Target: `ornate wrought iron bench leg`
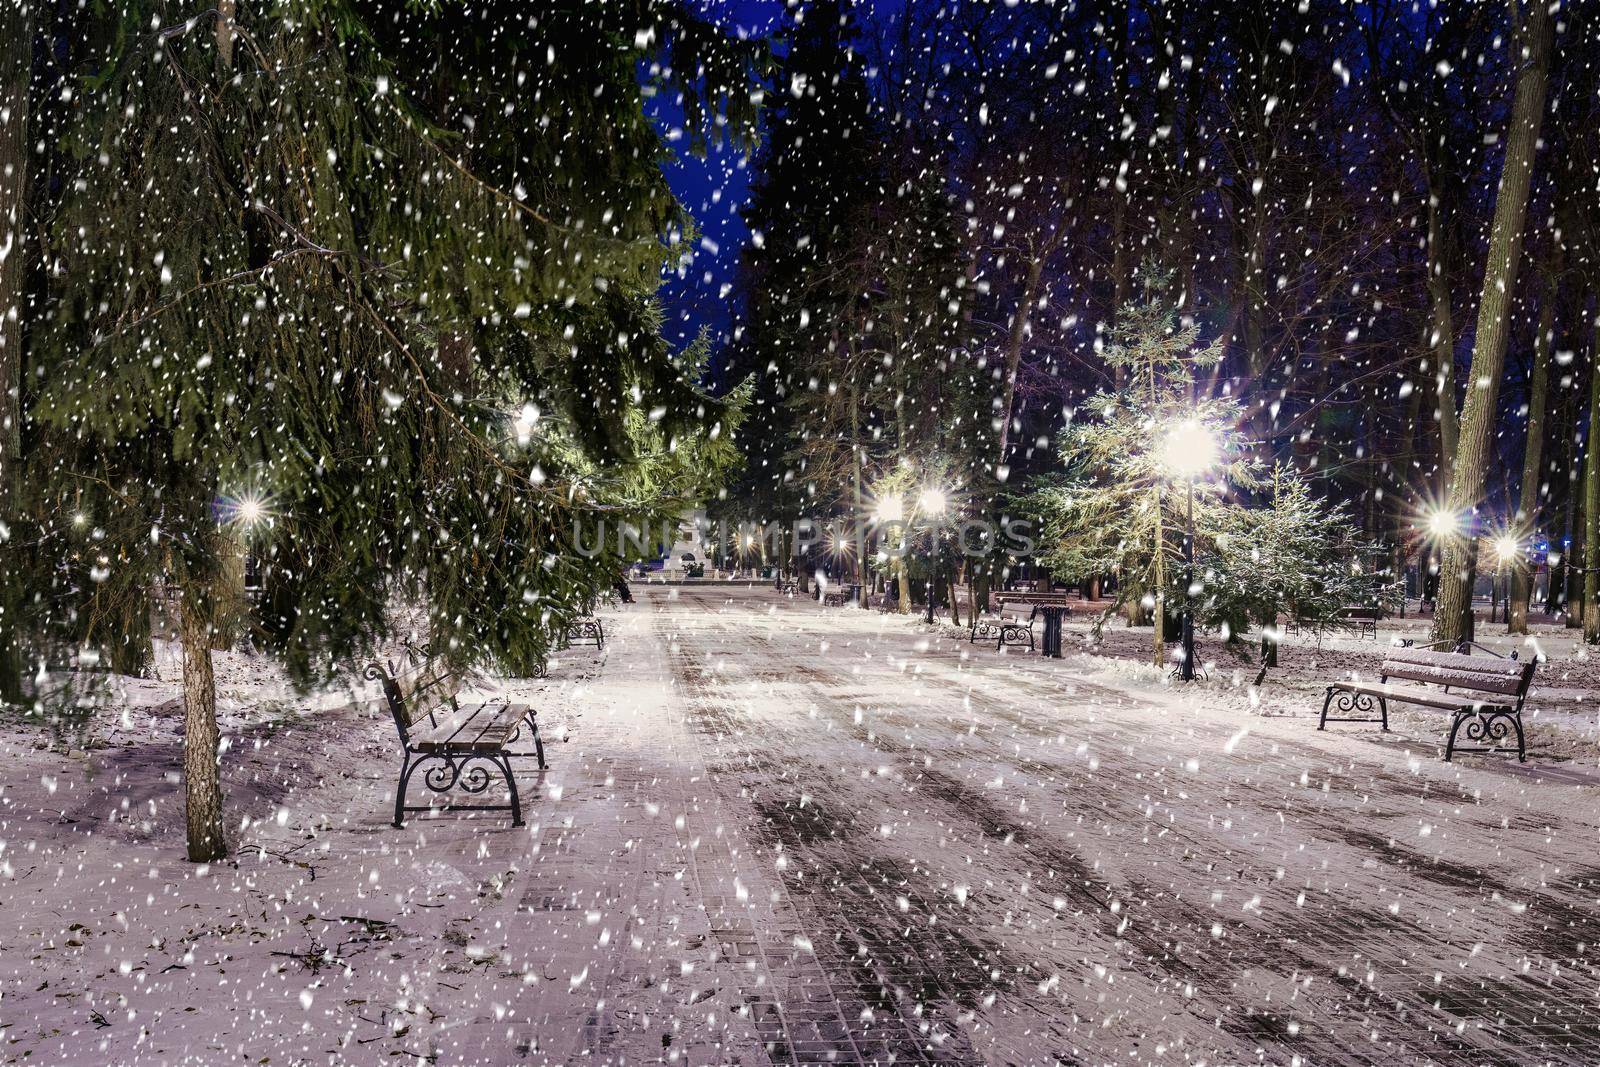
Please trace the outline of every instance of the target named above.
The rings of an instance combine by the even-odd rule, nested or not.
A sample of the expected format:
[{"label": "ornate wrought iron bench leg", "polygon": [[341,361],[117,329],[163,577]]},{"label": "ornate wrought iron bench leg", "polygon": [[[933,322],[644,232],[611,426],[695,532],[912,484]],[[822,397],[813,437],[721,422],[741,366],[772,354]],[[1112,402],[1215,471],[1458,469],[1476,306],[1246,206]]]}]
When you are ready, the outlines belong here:
[{"label": "ornate wrought iron bench leg", "polygon": [[502,752],[496,759],[505,776],[508,787],[513,820],[512,825],[518,827],[524,825],[518,789],[512,770],[510,757]]},{"label": "ornate wrought iron bench leg", "polygon": [[404,828],[404,803],[410,778],[415,769],[416,764],[411,757],[411,753],[407,750],[397,786],[393,825],[398,828]]},{"label": "ornate wrought iron bench leg", "polygon": [[1031,621],[1026,630],[1030,652],[1035,651],[1035,647],[1034,636]]},{"label": "ornate wrought iron bench leg", "polygon": [[595,623],[596,647],[598,651],[603,651],[604,642],[605,638],[603,630],[603,625],[600,619],[596,618]]},{"label": "ornate wrought iron bench leg", "polygon": [[531,709],[522,718],[529,728],[535,747],[535,751],[539,769],[543,770],[547,768],[542,740],[538,727],[535,713]]},{"label": "ornate wrought iron bench leg", "polygon": [[[1330,718],[1328,713],[1336,698],[1341,716],[1335,717],[1330,721],[1355,722],[1380,722],[1382,731],[1388,731],[1386,698],[1379,694],[1346,691],[1336,686],[1328,686],[1325,690],[1326,694],[1319,721],[1318,730],[1324,730]],[[1372,710],[1379,711],[1379,718],[1352,718],[1350,713],[1365,713],[1369,715]]]},{"label": "ornate wrought iron bench leg", "polygon": [[1451,731],[1447,740],[1447,750],[1444,758],[1445,762],[1451,762],[1458,732],[1465,723],[1477,713],[1467,709],[1458,709],[1455,713]]}]

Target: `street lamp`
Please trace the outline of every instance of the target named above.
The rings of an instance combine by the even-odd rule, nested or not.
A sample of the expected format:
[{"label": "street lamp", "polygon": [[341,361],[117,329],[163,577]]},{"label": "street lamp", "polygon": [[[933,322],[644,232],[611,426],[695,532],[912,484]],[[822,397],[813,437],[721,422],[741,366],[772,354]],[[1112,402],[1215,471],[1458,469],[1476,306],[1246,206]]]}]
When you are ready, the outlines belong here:
[{"label": "street lamp", "polygon": [[[934,585],[938,562],[939,534],[937,524],[932,530],[932,547],[930,555],[930,566],[927,584],[927,609],[926,622],[931,625],[934,621]],[[934,517],[944,514],[946,506],[946,498],[944,492],[936,487],[923,490],[919,498],[919,508],[924,514]]]},{"label": "street lamp", "polygon": [[[1519,539],[1510,533],[1506,532],[1497,536],[1493,542],[1497,563],[1497,573],[1495,577],[1499,578],[1501,573],[1505,574],[1505,621],[1510,622],[1511,590],[1511,574],[1504,572],[1508,563],[1514,567],[1520,555],[1521,547]],[[1491,623],[1495,622],[1493,588],[1491,588]]]},{"label": "street lamp", "polygon": [[1194,486],[1196,478],[1213,467],[1217,461],[1219,448],[1214,432],[1198,420],[1191,419],[1177,424],[1169,430],[1160,450],[1160,461],[1173,476],[1184,478],[1187,484],[1186,530],[1184,542],[1185,582],[1185,598],[1182,625],[1182,659],[1178,673],[1181,681],[1192,681],[1196,676],[1192,608],[1190,604],[1194,582]]},{"label": "street lamp", "polygon": [[1458,533],[1461,527],[1461,519],[1455,512],[1440,508],[1431,510],[1427,517],[1429,532],[1436,538],[1444,540],[1454,536]]}]

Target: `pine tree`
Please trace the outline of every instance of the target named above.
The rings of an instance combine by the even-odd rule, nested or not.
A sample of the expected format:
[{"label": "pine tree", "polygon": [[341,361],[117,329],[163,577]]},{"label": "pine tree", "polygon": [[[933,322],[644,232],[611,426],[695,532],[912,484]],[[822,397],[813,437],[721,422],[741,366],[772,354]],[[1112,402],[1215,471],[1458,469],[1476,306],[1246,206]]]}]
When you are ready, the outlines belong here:
[{"label": "pine tree", "polygon": [[[863,58],[853,49],[854,26],[847,3],[820,0],[796,6],[789,16],[789,46],[776,76],[766,135],[756,160],[759,177],[744,215],[753,237],[741,263],[738,283],[744,318],[729,358],[734,373],[754,381],[744,475],[735,495],[755,516],[765,519],[796,517],[819,479],[808,467],[816,460],[823,478],[836,475],[833,455],[810,455],[807,450],[830,439],[830,427],[813,431],[805,419],[812,405],[808,394],[822,393],[821,408],[845,425],[870,403],[862,377],[876,361],[866,353],[875,341],[866,327],[870,312],[864,287],[872,207],[884,181]],[[849,441],[852,463],[868,445],[869,429]]]},{"label": "pine tree", "polygon": [[1176,487],[1165,450],[1176,427],[1193,425],[1196,438],[1214,441],[1221,465],[1193,485],[1196,527],[1215,527],[1210,514],[1219,506],[1227,484],[1252,485],[1253,473],[1238,432],[1232,428],[1234,406],[1226,401],[1193,399],[1197,371],[1216,365],[1222,352],[1218,342],[1198,349],[1199,325],[1179,326],[1167,276],[1151,270],[1145,274],[1145,299],[1121,309],[1106,360],[1121,371],[1126,387],[1094,396],[1087,404],[1089,421],[1074,421],[1061,435],[1059,448],[1066,471],[1054,484],[1043,484],[1027,498],[1027,508],[1042,519],[1043,561],[1057,575],[1073,581],[1114,574],[1118,588],[1101,623],[1122,608],[1132,622],[1150,615],[1154,620],[1153,663],[1165,663],[1165,622],[1175,596],[1186,596],[1177,583],[1186,500]]},{"label": "pine tree", "polygon": [[1259,627],[1264,663],[1269,666],[1277,665],[1277,621],[1281,615],[1296,620],[1300,626],[1317,632],[1340,625],[1342,609],[1352,606],[1394,607],[1401,593],[1398,585],[1362,564],[1366,550],[1356,537],[1357,528],[1346,506],[1325,502],[1313,494],[1307,480],[1291,468],[1279,464],[1263,487],[1264,506],[1250,507],[1233,502],[1217,510],[1200,556],[1204,587],[1191,601],[1197,619],[1238,639],[1248,623]]},{"label": "pine tree", "polygon": [[259,561],[264,589],[251,632],[308,685],[371,653],[392,632],[395,601],[424,605],[433,648],[447,660],[521,670],[541,660],[570,618],[614,579],[618,561],[579,552],[574,530],[619,507],[645,520],[671,513],[728,459],[729,411],[696,387],[700,359],[675,360],[664,347],[651,294],[672,252],[663,236],[691,228],[658,170],[665,146],[641,106],[647,86],[685,93],[697,115],[717,108],[717,128],[747,129],[752,53],[667,3],[414,5],[402,10],[339,0],[289,0],[198,12],[164,0],[130,0],[101,27],[111,44],[85,81],[70,145],[77,160],[50,227],[51,316],[30,355],[30,536],[62,582],[80,638],[111,645],[157,581],[175,586],[181,603],[190,857],[201,861],[225,854],[211,651],[234,557],[246,549]]}]

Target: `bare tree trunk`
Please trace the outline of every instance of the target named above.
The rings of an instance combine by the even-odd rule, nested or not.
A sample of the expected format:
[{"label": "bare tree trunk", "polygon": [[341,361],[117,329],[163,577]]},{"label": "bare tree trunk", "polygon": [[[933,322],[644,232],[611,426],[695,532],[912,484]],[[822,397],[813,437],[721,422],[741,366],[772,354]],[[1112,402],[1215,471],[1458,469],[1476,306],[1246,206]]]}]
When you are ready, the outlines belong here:
[{"label": "bare tree trunk", "polygon": [[[1584,508],[1583,583],[1582,614],[1584,639],[1587,644],[1600,643],[1600,447],[1596,432],[1600,427],[1600,347],[1593,347],[1591,351],[1592,368],[1589,431],[1585,456],[1583,504]],[[1594,345],[1600,346],[1600,318],[1596,319]]]},{"label": "bare tree trunk", "polygon": [[184,755],[188,857],[193,862],[208,862],[223,858],[227,852],[222,813],[222,797],[219,766],[219,737],[212,658],[212,589],[204,576],[190,576],[183,582],[180,625],[185,716]]},{"label": "bare tree trunk", "polygon": [[1430,168],[1428,172],[1429,196],[1427,246],[1427,287],[1430,303],[1430,324],[1427,348],[1433,355],[1439,447],[1438,485],[1441,499],[1449,493],[1459,434],[1454,359],[1454,334],[1448,241],[1449,237],[1443,217],[1442,201],[1446,194]]},{"label": "bare tree trunk", "polygon": [[867,548],[865,524],[865,503],[863,495],[863,467],[862,444],[860,434],[860,387],[856,371],[852,369],[850,391],[850,425],[853,471],[852,476],[853,503],[854,507],[852,525],[856,559],[856,572],[858,585],[857,600],[858,606],[865,608],[868,602],[867,559]]},{"label": "bare tree trunk", "polygon": [[1574,588],[1576,571],[1571,560],[1580,540],[1578,506],[1581,491],[1578,444],[1580,415],[1578,411],[1579,402],[1575,399],[1572,404],[1573,410],[1572,424],[1568,444],[1568,481],[1566,493],[1562,567],[1559,586],[1559,601],[1566,628],[1575,628],[1581,624],[1582,615],[1581,607],[1575,612],[1573,604],[1581,599],[1581,590]]},{"label": "bare tree trunk", "polygon": [[[1551,49],[1551,23],[1545,3],[1535,1],[1522,4],[1523,17],[1512,41],[1519,67],[1480,300],[1474,352],[1454,463],[1448,505],[1456,514],[1465,516],[1480,503],[1495,429],[1496,406],[1521,253],[1529,189],[1544,109]],[[1472,575],[1467,540],[1457,537],[1446,546],[1440,578],[1440,594],[1431,636],[1436,643],[1459,641],[1471,603]]]},{"label": "bare tree trunk", "polygon": [[1015,390],[1021,352],[1025,342],[1032,312],[1040,286],[1046,253],[1041,251],[1033,256],[1028,265],[1022,293],[1013,316],[1006,347],[999,444],[996,466],[996,479],[1004,483],[1014,409]]},{"label": "bare tree trunk", "polygon": [[[898,599],[897,606],[898,614],[909,614],[911,610],[911,603],[912,593],[907,564],[906,556],[903,552],[899,559],[895,561],[897,576]],[[902,547],[906,539],[902,536]]]},{"label": "bare tree trunk", "polygon": [[1153,626],[1153,664],[1158,668],[1166,665],[1165,637],[1165,618],[1166,614],[1165,593],[1164,518],[1162,507],[1161,491],[1159,483],[1155,490],[1156,498],[1154,548],[1154,607],[1152,612]]},{"label": "bare tree trunk", "polygon": [[218,0],[215,36],[220,60],[224,69],[231,69],[233,65],[233,51],[235,39],[235,19],[237,8],[237,0]]},{"label": "bare tree trunk", "polygon": [[[0,3],[0,144],[0,545],[7,554],[16,549],[6,545],[15,516],[16,467],[21,454],[21,357],[25,292],[25,215],[29,164],[27,148],[32,40],[29,3]],[[18,613],[23,601],[23,590],[13,587],[18,581],[19,568],[6,564],[0,577],[0,701],[18,703],[25,699],[23,654]]]},{"label": "bare tree trunk", "polygon": [[[1548,401],[1548,370],[1553,338],[1553,327],[1556,287],[1553,279],[1547,277],[1545,294],[1540,309],[1530,382],[1524,459],[1516,520],[1516,534],[1520,540],[1532,534],[1537,525],[1540,506],[1546,409]],[[1527,634],[1527,619],[1532,582],[1531,561],[1527,553],[1519,550],[1512,569],[1507,621],[1508,634]]]}]

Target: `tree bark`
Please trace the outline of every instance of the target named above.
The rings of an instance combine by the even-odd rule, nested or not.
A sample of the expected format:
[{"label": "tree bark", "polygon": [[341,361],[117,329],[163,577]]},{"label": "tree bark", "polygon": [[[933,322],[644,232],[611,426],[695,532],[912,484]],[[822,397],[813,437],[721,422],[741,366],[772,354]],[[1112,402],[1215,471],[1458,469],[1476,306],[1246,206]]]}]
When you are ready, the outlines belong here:
[{"label": "tree bark", "polygon": [[185,719],[183,764],[186,798],[188,857],[193,862],[209,862],[223,858],[227,851],[222,814],[222,799],[219,762],[219,737],[212,658],[212,589],[205,575],[188,575],[181,584],[182,600],[180,622]]},{"label": "tree bark", "polygon": [[235,19],[237,7],[237,0],[218,0],[215,36],[221,65],[226,70],[231,70],[233,63],[233,51],[235,39]]},{"label": "tree bark", "polygon": [[1156,497],[1154,547],[1154,607],[1151,613],[1153,622],[1153,664],[1158,668],[1166,665],[1165,638],[1165,618],[1166,614],[1165,595],[1164,520],[1161,488],[1158,482],[1155,491]]},{"label": "tree bark", "polygon": [[[1547,6],[1537,0],[1523,4],[1524,14],[1512,44],[1520,53],[1508,135],[1484,275],[1470,379],[1460,425],[1460,435],[1454,459],[1448,506],[1458,515],[1467,516],[1481,501],[1495,426],[1495,413],[1521,252],[1529,189],[1542,120],[1548,79],[1552,30]],[[1471,564],[1468,541],[1476,535],[1474,528],[1467,539],[1455,537],[1446,547],[1440,578],[1440,595],[1431,635],[1435,643],[1456,643],[1464,630],[1464,616],[1471,610]]]},{"label": "tree bark", "polygon": [[1433,357],[1439,446],[1438,486],[1441,498],[1449,494],[1459,434],[1454,361],[1454,336],[1448,230],[1444,218],[1443,200],[1447,194],[1430,166],[1427,170],[1429,195],[1427,246],[1427,287],[1430,304],[1430,321],[1427,347]]},{"label": "tree bark", "polygon": [[[21,455],[21,356],[26,284],[25,257],[25,218],[29,165],[27,149],[32,40],[29,3],[0,3],[0,137],[0,547],[7,557],[16,549],[6,544],[16,517],[16,467]],[[25,699],[25,670],[18,612],[23,602],[23,591],[17,587],[19,568],[7,562],[0,577],[0,702],[22,703]]]},{"label": "tree bark", "polygon": [[[1548,400],[1548,369],[1552,345],[1556,287],[1553,279],[1548,277],[1539,315],[1530,380],[1525,449],[1515,531],[1520,543],[1535,531],[1539,518],[1546,411]],[[1508,633],[1527,635],[1527,619],[1532,581],[1531,561],[1528,554],[1520,548],[1512,567],[1507,620]]]},{"label": "tree bark", "polygon": [[[1600,348],[1591,348],[1592,369],[1589,430],[1585,452],[1583,504],[1584,508],[1583,583],[1582,621],[1584,641],[1589,644],[1600,643],[1600,449],[1596,431],[1600,429]],[[1600,346],[1600,319],[1596,320],[1594,344]]]},{"label": "tree bark", "polygon": [[1025,277],[1023,290],[1013,317],[1006,347],[999,445],[996,464],[996,479],[1002,483],[1006,480],[1004,470],[1006,466],[1014,411],[1015,391],[1021,352],[1025,342],[1031,315],[1041,281],[1046,253],[1040,251],[1030,259]]},{"label": "tree bark", "polygon": [[[1573,554],[1579,543],[1577,507],[1581,489],[1579,482],[1579,449],[1578,444],[1580,415],[1578,410],[1580,401],[1574,399],[1572,422],[1568,442],[1568,482],[1566,491],[1562,565],[1559,586],[1552,575],[1552,589],[1559,588],[1559,604],[1566,628],[1575,628],[1581,624],[1582,610],[1574,611],[1574,576],[1577,572],[1572,565]],[[1580,591],[1576,599],[1582,599]]]},{"label": "tree bark", "polygon": [[[903,553],[895,563],[898,591],[897,608],[898,614],[909,614],[911,610],[912,591],[909,576],[906,557]],[[902,535],[902,548],[904,549],[906,537]]]},{"label": "tree bark", "polygon": [[863,459],[860,432],[860,386],[856,370],[852,368],[850,376],[850,426],[853,469],[852,473],[853,509],[852,525],[856,559],[855,570],[858,584],[857,597],[858,606],[865,608],[868,602],[869,588],[867,577],[867,547],[865,521],[866,510],[863,492]]}]

